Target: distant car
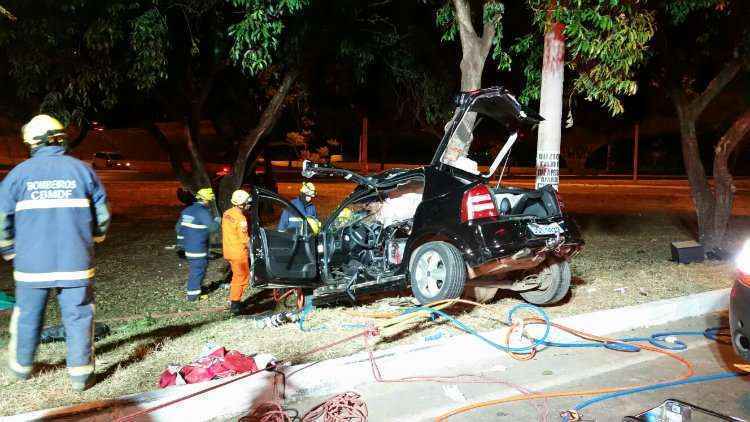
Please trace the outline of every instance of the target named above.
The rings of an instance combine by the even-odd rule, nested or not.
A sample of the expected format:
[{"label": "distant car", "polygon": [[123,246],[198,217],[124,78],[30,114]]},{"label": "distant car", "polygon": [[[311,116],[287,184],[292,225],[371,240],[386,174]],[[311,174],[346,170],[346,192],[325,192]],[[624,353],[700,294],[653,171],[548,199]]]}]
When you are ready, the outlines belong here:
[{"label": "distant car", "polygon": [[745,242],[740,254],[736,257],[737,272],[737,276],[731,292],[730,301],[730,323],[732,343],[735,350],[740,357],[750,363],[750,327],[746,324],[750,324],[750,239]]},{"label": "distant car", "polygon": [[127,170],[134,170],[134,167],[131,162],[126,160],[121,153],[115,152],[96,152],[93,157],[92,164],[95,169],[104,169]]},{"label": "distant car", "polygon": [[[561,211],[555,190],[550,185],[536,190],[490,185],[491,179],[507,158],[520,130],[534,125],[543,119],[537,113],[523,108],[509,92],[502,88],[489,88],[460,94],[456,101],[457,109],[429,166],[410,170],[393,169],[374,175],[361,175],[348,170],[304,161],[302,177],[339,177],[359,185],[322,224],[317,233],[296,208],[279,195],[261,188],[253,189],[251,250],[253,286],[264,288],[301,288],[312,292],[316,303],[334,302],[347,297],[353,301],[362,293],[390,290],[410,285],[415,298],[422,304],[461,297],[465,287],[474,289],[471,293],[478,301],[487,301],[501,288],[518,292],[526,301],[539,305],[549,305],[562,300],[569,291],[571,280],[570,259],[585,245],[576,224]],[[472,142],[477,126],[480,134],[489,134],[497,139],[501,133],[507,140],[484,173],[480,172]],[[298,225],[280,230],[279,220],[284,210]],[[497,126],[495,131],[479,124],[483,121]]]}]

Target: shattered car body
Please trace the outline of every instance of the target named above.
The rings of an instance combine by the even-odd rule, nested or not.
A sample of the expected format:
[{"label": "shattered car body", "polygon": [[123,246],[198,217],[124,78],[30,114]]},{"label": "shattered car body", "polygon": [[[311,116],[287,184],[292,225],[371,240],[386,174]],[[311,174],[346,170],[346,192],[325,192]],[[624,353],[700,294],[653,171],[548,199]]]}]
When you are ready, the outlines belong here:
[{"label": "shattered car body", "polygon": [[[310,289],[317,303],[348,298],[353,301],[362,293],[403,288],[410,284],[414,296],[422,303],[460,297],[468,288],[479,301],[490,300],[499,287],[516,291],[529,302],[542,305],[557,302],[568,293],[571,278],[569,260],[584,244],[575,224],[562,213],[555,190],[550,186],[534,190],[488,185],[490,179],[507,159],[520,129],[531,126],[542,120],[540,116],[523,108],[504,88],[489,88],[459,95],[456,101],[457,109],[429,166],[410,170],[392,169],[368,177],[348,170],[307,162],[303,166],[303,177],[337,177],[356,183],[357,187],[323,223],[316,236],[305,223],[294,232],[280,232],[274,229],[275,208],[284,208],[298,215],[287,201],[269,191],[258,188],[253,191],[255,205],[251,240],[253,285],[260,287]],[[472,157],[475,149],[486,150],[483,145],[473,141],[473,133],[485,118],[499,124],[506,141],[484,172]],[[498,130],[489,134],[496,140]]]}]

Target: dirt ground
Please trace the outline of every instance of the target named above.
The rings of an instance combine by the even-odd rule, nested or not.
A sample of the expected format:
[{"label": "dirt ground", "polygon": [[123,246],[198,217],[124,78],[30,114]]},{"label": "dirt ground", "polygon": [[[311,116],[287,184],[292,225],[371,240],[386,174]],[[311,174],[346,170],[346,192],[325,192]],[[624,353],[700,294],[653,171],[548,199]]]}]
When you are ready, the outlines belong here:
[{"label": "dirt ground", "polygon": [[[0,371],[0,387],[3,399],[0,403],[0,416],[45,408],[119,396],[156,388],[159,375],[168,364],[191,362],[209,343],[248,353],[263,352],[285,358],[354,333],[371,320],[368,312],[397,310],[406,303],[396,294],[370,298],[355,307],[330,307],[313,310],[302,331],[296,323],[274,328],[259,328],[253,319],[232,319],[224,309],[228,292],[220,287],[212,291],[206,299],[194,304],[183,300],[187,268],[168,247],[174,243],[173,224],[179,210],[170,195],[175,191],[159,186],[153,195],[139,195],[135,202],[124,188],[110,188],[115,218],[107,243],[97,247],[98,274],[96,278],[97,320],[110,326],[112,334],[96,343],[98,383],[85,393],[71,392],[64,367],[65,347],[60,343],[41,345],[37,358],[39,365],[32,379],[20,384]],[[639,303],[731,286],[733,268],[730,263],[709,262],[684,266],[669,262],[669,241],[690,239],[693,235],[693,219],[680,211],[683,201],[661,196],[660,213],[641,215],[629,196],[619,203],[594,197],[584,192],[574,201],[567,201],[567,209],[574,213],[587,242],[586,250],[572,261],[574,281],[571,294],[563,303],[547,308],[551,315],[558,316]],[[450,310],[463,322],[481,330],[499,327],[508,309],[522,300],[516,295],[500,293],[491,304],[492,312],[467,308]],[[391,338],[382,338],[376,347],[388,347],[396,344],[424,342],[457,334],[449,325],[438,320],[420,324]],[[311,356],[308,361],[348,354],[363,348],[362,342],[351,342]],[[328,213],[347,189],[343,188],[323,190],[318,202],[322,214]],[[732,240],[734,244],[750,234],[750,218],[738,217],[733,220]],[[0,361],[5,362],[9,313],[0,313]],[[223,263],[213,261],[206,282],[217,286],[223,275]],[[0,267],[0,290],[12,293],[11,269],[6,265]],[[46,325],[59,323],[57,303],[50,301]],[[258,305],[268,303],[267,292],[250,292],[255,295],[249,302]],[[293,194],[294,185],[281,185],[282,194]],[[591,211],[579,203],[587,200],[594,204]],[[609,207],[606,215],[597,215],[605,205]]]}]

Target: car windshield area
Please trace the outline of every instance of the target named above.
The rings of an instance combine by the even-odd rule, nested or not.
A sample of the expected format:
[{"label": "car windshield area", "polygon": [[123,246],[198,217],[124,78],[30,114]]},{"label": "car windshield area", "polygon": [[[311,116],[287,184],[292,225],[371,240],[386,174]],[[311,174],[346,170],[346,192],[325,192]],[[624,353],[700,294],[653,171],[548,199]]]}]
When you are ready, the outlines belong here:
[{"label": "car windshield area", "polygon": [[457,112],[445,129],[449,129],[455,120],[461,118],[447,143],[440,159],[441,163],[457,168],[472,174],[479,175],[483,169],[491,165],[504,146],[518,129],[514,123],[515,119],[510,117],[514,112],[508,105],[511,99],[507,99],[503,97],[478,98],[465,113]]},{"label": "car windshield area", "polygon": [[413,218],[417,207],[421,202],[424,189],[424,181],[421,177],[404,182],[392,189],[381,191],[358,200],[341,209],[331,224],[329,230],[336,231],[358,223],[377,224],[384,226]]}]

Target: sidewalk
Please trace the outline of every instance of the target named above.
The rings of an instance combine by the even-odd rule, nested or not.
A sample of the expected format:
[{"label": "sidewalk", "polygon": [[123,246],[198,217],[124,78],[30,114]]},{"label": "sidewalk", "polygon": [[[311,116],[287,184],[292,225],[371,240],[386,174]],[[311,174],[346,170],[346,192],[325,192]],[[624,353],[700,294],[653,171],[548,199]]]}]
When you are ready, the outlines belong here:
[{"label": "sidewalk", "polygon": [[[538,392],[567,391],[652,383],[670,380],[684,372],[684,368],[674,361],[659,354],[647,351],[633,353],[612,351],[605,349],[569,349],[551,348],[541,352],[531,361],[515,361],[499,351],[494,364],[460,368],[435,366],[434,370],[420,374],[389,370],[381,366],[383,378],[396,379],[406,376],[454,376],[467,373],[498,381],[486,384],[451,382],[410,382],[370,383],[356,388],[368,405],[370,421],[427,421],[449,411],[472,403],[518,395],[518,391],[506,385],[513,384]],[[750,390],[750,379],[678,388],[630,399],[624,404],[620,403],[616,414],[604,404],[586,413],[586,421],[594,417],[598,421],[620,420],[615,415],[622,417],[656,405],[666,398],[674,396],[683,397],[703,406],[732,413],[736,416],[750,416],[750,400],[745,393]],[[679,337],[688,344],[688,350],[679,353],[696,364],[696,371],[701,374],[726,371],[733,360],[730,348],[701,337]],[[489,420],[537,421],[537,410],[528,401],[485,408],[450,418],[450,421]],[[715,314],[650,327],[615,333],[610,337],[638,337],[666,331],[702,331],[706,328],[721,325],[723,321]],[[549,421],[558,420],[559,412],[571,408],[589,396],[549,400]],[[303,414],[326,398],[309,397],[286,404]]]}]

